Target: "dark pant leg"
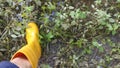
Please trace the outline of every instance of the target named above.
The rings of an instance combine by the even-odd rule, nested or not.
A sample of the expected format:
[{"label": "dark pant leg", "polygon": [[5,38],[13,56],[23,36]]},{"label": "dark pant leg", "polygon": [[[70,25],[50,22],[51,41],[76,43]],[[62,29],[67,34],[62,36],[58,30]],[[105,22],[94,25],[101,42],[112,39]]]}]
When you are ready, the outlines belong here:
[{"label": "dark pant leg", "polygon": [[0,62],[0,68],[20,68],[18,66],[8,61],[4,61]]}]

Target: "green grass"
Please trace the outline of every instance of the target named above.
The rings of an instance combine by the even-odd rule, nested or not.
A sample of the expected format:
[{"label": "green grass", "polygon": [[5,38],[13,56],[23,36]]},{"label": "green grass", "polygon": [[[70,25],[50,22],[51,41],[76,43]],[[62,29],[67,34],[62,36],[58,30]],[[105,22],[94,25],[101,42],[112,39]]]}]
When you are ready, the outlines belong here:
[{"label": "green grass", "polygon": [[[84,1],[75,0],[74,2],[70,2],[69,0],[61,1],[54,0],[50,1],[48,0],[44,1],[32,0],[31,2],[22,0],[14,1],[10,0],[6,0],[4,1],[0,1],[0,53],[0,60],[4,60],[5,59],[9,60],[13,53],[23,46],[25,43],[25,32],[24,32],[26,25],[29,21],[34,21],[38,24],[40,33],[39,38],[40,36],[40,42],[43,50],[43,54],[41,59],[40,62],[42,68],[46,68],[44,67],[50,68],[56,66],[60,66],[60,68],[67,68],[71,67],[75,68],[84,67],[88,68],[91,67],[112,67],[110,66],[116,67],[118,66],[118,62],[114,64],[113,64],[116,59],[118,59],[119,54],[120,50],[119,46],[120,38],[119,34],[120,30],[120,24],[119,20],[120,16],[120,9],[120,4],[119,0],[115,1],[110,1],[102,2],[102,0],[91,1],[89,5],[86,5]],[[113,57],[116,56],[118,57]]]}]

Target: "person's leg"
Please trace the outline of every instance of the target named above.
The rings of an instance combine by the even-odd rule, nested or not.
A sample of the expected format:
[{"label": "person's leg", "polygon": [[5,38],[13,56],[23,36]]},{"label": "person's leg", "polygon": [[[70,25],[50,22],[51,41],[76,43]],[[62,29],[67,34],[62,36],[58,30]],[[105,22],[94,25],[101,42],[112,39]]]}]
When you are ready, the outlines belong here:
[{"label": "person's leg", "polygon": [[10,62],[15,64],[16,65],[20,68],[32,68],[32,67],[30,63],[27,58],[23,55],[24,56],[17,57],[10,61]]},{"label": "person's leg", "polygon": [[[27,44],[16,52],[12,57],[11,60],[11,62],[19,66],[20,67],[24,68],[28,68],[32,67],[33,68],[37,68],[38,62],[41,55],[41,48],[39,42],[39,32],[38,28],[36,24],[32,22],[30,22],[27,27],[26,30],[26,38]],[[29,67],[26,67],[27,65]],[[24,65],[25,67],[23,67]]]},{"label": "person's leg", "polygon": [[[41,55],[41,48],[39,42],[39,31],[37,25],[33,22],[29,22],[31,23],[28,23],[26,30],[26,38],[27,44],[16,52],[12,57],[11,60],[11,62],[18,65],[19,67],[24,66],[26,66],[23,68],[29,68],[29,67],[36,68],[37,68],[38,62]],[[26,67],[27,65],[28,67]]]},{"label": "person's leg", "polygon": [[[27,27],[26,30],[26,38],[27,44],[16,52],[12,57],[9,63],[8,61],[6,62],[4,62],[0,63],[0,68],[19,68],[17,67],[22,68],[37,68],[38,62],[41,55],[41,48],[39,42],[39,31],[37,26],[34,22],[30,22]],[[7,64],[9,65],[4,65]]]},{"label": "person's leg", "polygon": [[22,55],[15,58],[9,62],[10,61],[4,61],[0,62],[0,68],[32,68],[32,66],[25,55],[21,54]]},{"label": "person's leg", "polygon": [[19,68],[17,65],[8,61],[4,61],[0,62],[0,68]]},{"label": "person's leg", "polygon": [[39,33],[38,28],[36,24],[32,22],[30,22],[27,27],[26,30],[26,38],[27,44],[16,52],[12,57],[9,63],[9,61],[4,61],[0,63],[0,68],[37,68],[39,57],[40,59],[41,53],[41,48],[39,42]]}]

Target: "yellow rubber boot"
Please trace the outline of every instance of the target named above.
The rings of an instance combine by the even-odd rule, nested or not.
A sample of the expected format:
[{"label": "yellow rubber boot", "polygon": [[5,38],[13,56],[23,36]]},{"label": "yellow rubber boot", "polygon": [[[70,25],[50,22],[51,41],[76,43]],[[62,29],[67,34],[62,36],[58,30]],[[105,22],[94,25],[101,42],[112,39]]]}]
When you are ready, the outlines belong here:
[{"label": "yellow rubber boot", "polygon": [[37,25],[33,22],[30,22],[27,27],[26,30],[26,38],[27,44],[19,50],[12,56],[11,60],[12,60],[17,57],[24,56],[22,55],[26,56],[27,60],[28,59],[32,66],[32,68],[37,68],[39,57],[40,59],[41,53],[41,48],[39,42],[39,33]]}]

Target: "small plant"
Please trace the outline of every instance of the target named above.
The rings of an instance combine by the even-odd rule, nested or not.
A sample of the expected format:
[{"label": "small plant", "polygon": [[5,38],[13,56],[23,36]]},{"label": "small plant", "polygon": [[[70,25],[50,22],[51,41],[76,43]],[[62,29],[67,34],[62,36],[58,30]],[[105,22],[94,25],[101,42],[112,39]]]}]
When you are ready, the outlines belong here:
[{"label": "small plant", "polygon": [[[0,54],[2,53],[6,55],[6,54],[10,57],[15,50],[20,48],[24,43],[24,39],[23,41],[24,35],[25,35],[24,30],[26,27],[27,22],[32,21],[38,22],[37,23],[39,27],[40,33],[39,38],[40,36],[40,42],[43,47],[43,54],[45,54],[45,58],[48,54],[53,55],[53,52],[56,59],[56,52],[54,52],[56,48],[53,46],[54,44],[59,46],[55,46],[56,47],[60,49],[56,50],[61,54],[59,55],[63,55],[65,54],[67,56],[58,56],[60,60],[58,64],[62,65],[62,68],[63,66],[68,64],[68,66],[71,65],[76,68],[80,66],[81,65],[77,62],[80,61],[86,61],[86,62],[90,61],[90,64],[92,59],[99,60],[100,60],[100,65],[98,60],[98,64],[93,64],[94,66],[101,67],[101,66],[105,67],[113,60],[114,60],[114,57],[111,57],[112,55],[119,54],[120,50],[119,43],[115,43],[111,40],[111,36],[115,36],[119,34],[120,28],[120,24],[119,20],[120,16],[119,10],[120,6],[120,0],[113,1],[105,0],[106,1],[98,0],[94,1],[94,3],[90,5],[92,6],[88,6],[84,3],[84,0],[77,0],[74,2],[75,4],[71,3],[74,1],[68,0],[63,1],[53,0],[44,0],[46,1],[40,0],[42,1],[36,0],[20,0],[16,1],[10,0],[6,0],[2,1],[2,0],[0,2],[0,39],[1,43],[0,50]],[[51,68],[48,64],[44,64],[40,66],[42,67],[46,67]],[[64,61],[63,59],[70,60],[69,64],[68,61]],[[109,50],[108,52],[106,47],[110,47]],[[62,53],[58,51],[61,50],[63,49]],[[97,56],[103,57],[101,58],[97,58]],[[66,51],[67,47],[70,49]],[[54,50],[51,53],[50,50]],[[115,58],[119,59],[118,57],[119,55]],[[83,59],[80,58],[84,57],[83,58]],[[108,44],[107,46],[105,45]],[[67,58],[69,57],[70,59]]]}]

